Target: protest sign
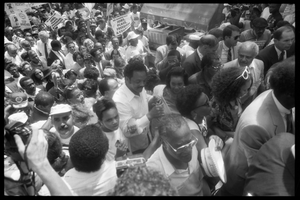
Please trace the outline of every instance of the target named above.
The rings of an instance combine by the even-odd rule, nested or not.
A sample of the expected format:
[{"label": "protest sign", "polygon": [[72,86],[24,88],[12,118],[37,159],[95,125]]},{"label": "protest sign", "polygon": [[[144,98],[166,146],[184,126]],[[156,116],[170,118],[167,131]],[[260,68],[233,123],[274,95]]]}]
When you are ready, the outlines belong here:
[{"label": "protest sign", "polygon": [[113,3],[107,3],[107,11],[106,16],[109,16],[113,11]]},{"label": "protest sign", "polygon": [[129,13],[126,14],[115,18],[110,21],[111,23],[112,29],[113,29],[115,34],[118,35],[122,34],[123,33],[131,27],[131,19]]},{"label": "protest sign", "polygon": [[90,14],[90,10],[86,7],[79,9],[78,10],[84,20],[89,19]]},{"label": "protest sign", "polygon": [[46,25],[51,27],[54,31],[57,27],[58,29],[58,25],[63,22],[64,22],[64,19],[59,14],[55,13],[52,16],[46,20],[45,23]]},{"label": "protest sign", "polygon": [[28,17],[26,13],[20,10],[15,10],[14,13],[16,14],[10,14],[9,17],[11,24],[12,28],[17,29],[23,29],[21,30],[27,29],[31,29],[31,25]]}]

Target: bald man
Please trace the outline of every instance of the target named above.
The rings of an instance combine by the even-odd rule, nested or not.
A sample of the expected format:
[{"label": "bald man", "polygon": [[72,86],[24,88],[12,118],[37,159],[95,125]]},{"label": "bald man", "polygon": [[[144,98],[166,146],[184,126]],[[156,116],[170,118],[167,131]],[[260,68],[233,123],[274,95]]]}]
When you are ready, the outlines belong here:
[{"label": "bald man", "polygon": [[17,64],[19,67],[22,61],[23,61],[18,52],[18,49],[16,45],[11,43],[10,43],[6,45],[6,50],[4,56],[6,58],[12,62],[13,63]]},{"label": "bald man", "polygon": [[213,35],[209,34],[201,37],[201,38],[199,41],[199,45],[197,49],[189,56],[186,59],[182,65],[189,77],[194,74],[200,71],[201,71],[201,61],[204,55],[214,52],[218,49],[218,41],[216,37]]},{"label": "bald man", "polygon": [[54,103],[54,98],[49,92],[41,91],[35,96],[32,114],[32,115],[30,119],[30,123],[34,123],[43,120],[47,120],[49,116],[50,110]]}]

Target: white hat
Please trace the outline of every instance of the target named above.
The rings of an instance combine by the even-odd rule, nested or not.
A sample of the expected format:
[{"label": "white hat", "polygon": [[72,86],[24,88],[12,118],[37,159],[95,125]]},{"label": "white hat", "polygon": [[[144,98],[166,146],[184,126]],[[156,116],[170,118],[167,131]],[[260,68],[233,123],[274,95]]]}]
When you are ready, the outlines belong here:
[{"label": "white hat", "polygon": [[105,68],[103,72],[104,75],[107,76],[114,76],[112,77],[116,76],[116,72],[115,69],[111,68]]},{"label": "white hat", "polygon": [[211,139],[209,143],[209,147],[201,150],[201,158],[203,167],[205,172],[207,176],[212,177],[220,177],[223,183],[226,183],[227,179],[225,169],[221,151],[218,150],[217,152],[215,149],[215,140],[213,139]]},{"label": "white hat", "polygon": [[197,35],[191,34],[190,36],[189,34],[189,40],[196,40],[194,41],[201,40],[199,39],[202,38]]},{"label": "white hat", "polygon": [[58,104],[56,105],[51,107],[50,116],[59,114],[71,112],[72,110],[71,106],[67,104]]},{"label": "white hat", "polygon": [[132,31],[130,33],[129,31],[127,38],[128,36],[128,41],[132,39],[138,38],[139,36],[139,35]]},{"label": "white hat", "polygon": [[224,3],[224,6],[232,6],[230,4],[226,3]]},{"label": "white hat", "polygon": [[27,122],[28,118],[27,114],[24,112],[18,112],[20,113],[15,113],[11,115],[8,117],[9,123],[9,124],[15,122],[20,122],[24,124]]},{"label": "white hat", "polygon": [[130,9],[129,5],[127,3],[123,6],[121,6],[125,9]]}]

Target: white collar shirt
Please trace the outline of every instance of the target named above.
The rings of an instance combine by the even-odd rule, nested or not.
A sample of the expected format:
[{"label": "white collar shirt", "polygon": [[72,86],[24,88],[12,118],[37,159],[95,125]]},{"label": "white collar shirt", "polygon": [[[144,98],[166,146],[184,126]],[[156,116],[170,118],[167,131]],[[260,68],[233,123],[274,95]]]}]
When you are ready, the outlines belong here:
[{"label": "white collar shirt", "polygon": [[[281,51],[274,45],[276,51],[278,56],[278,59],[280,59],[280,55],[282,51]],[[286,55],[287,57],[286,52],[284,49],[284,54],[283,59],[286,59]]]},{"label": "white collar shirt", "polygon": [[109,192],[113,191],[115,185],[117,181],[117,176],[116,172],[115,161],[109,161],[105,160],[98,171],[94,172],[87,173],[78,171],[74,168],[73,168],[66,172],[66,173],[63,178],[69,185],[71,189],[72,192],[79,196],[106,196]]}]

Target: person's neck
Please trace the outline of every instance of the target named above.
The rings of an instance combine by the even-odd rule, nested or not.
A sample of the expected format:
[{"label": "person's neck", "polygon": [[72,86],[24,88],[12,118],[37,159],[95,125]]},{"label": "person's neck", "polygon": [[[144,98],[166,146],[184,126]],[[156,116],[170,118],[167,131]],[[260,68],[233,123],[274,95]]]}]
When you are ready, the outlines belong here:
[{"label": "person's neck", "polygon": [[231,48],[231,44],[230,46],[227,41],[224,40],[224,45],[225,43],[226,47]]},{"label": "person's neck", "polygon": [[188,165],[188,163],[182,162],[182,161],[175,158],[170,155],[167,150],[163,147],[162,146],[165,155],[168,160],[172,165],[175,169],[187,169]]}]

